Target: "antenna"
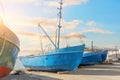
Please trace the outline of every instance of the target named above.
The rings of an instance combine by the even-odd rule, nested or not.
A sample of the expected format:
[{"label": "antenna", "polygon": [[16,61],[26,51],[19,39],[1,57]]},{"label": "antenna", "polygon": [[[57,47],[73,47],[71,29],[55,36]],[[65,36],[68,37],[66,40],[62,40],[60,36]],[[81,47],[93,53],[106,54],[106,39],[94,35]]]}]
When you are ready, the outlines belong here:
[{"label": "antenna", "polygon": [[58,9],[59,11],[59,15],[58,13],[59,18],[58,31],[58,48],[59,50],[60,40],[60,30],[62,26],[61,25],[62,13],[62,7],[63,3],[61,2],[64,0],[62,0],[59,2],[60,6]]}]

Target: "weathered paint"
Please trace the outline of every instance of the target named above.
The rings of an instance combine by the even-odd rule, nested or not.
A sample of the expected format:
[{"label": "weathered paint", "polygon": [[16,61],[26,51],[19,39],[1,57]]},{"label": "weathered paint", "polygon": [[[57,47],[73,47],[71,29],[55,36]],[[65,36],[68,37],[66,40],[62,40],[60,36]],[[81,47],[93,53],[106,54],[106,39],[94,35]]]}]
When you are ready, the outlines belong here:
[{"label": "weathered paint", "polygon": [[19,51],[20,42],[17,36],[9,29],[5,26],[1,18],[0,19],[0,78],[5,76],[8,75],[13,68],[15,64],[16,58]]},{"label": "weathered paint", "polygon": [[102,54],[101,59],[102,57],[101,62],[104,62],[107,58],[108,50],[103,50],[101,56]]},{"label": "weathered paint", "polygon": [[45,55],[33,56],[21,57],[20,59],[25,67],[36,70],[40,70],[51,71],[69,71],[77,69],[79,65],[81,62],[83,54],[84,48],[85,45],[80,45],[78,46],[71,47],[65,48],[63,48],[49,52],[48,51]]},{"label": "weathered paint", "polygon": [[108,50],[100,50],[98,51],[88,52],[84,52],[82,62],[80,65],[86,66],[98,64],[98,63],[103,62],[106,60]]},{"label": "weathered paint", "polygon": [[0,66],[0,78],[8,75],[12,70],[12,69],[2,66]]},{"label": "weathered paint", "polygon": [[99,63],[101,59],[101,52],[103,51],[96,51],[94,52],[84,52],[83,55],[82,61],[80,65],[85,66],[94,65]]},{"label": "weathered paint", "polygon": [[[13,68],[15,64],[16,59],[19,49],[16,47],[18,46],[16,46],[10,42],[6,40],[4,48],[0,56],[0,78],[5,76],[5,75],[9,74],[9,73]],[[0,40],[0,51],[1,49],[3,46],[2,47],[3,43],[3,39],[1,37]]]}]

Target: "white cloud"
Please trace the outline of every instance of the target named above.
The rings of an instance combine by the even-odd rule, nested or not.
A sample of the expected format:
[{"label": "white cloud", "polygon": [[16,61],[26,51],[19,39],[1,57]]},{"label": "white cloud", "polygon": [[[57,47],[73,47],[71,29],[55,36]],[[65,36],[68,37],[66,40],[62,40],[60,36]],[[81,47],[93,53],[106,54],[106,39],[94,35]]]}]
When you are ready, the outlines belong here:
[{"label": "white cloud", "polygon": [[[26,24],[29,24],[30,27],[30,25],[33,26],[37,26],[38,23],[40,23],[42,27],[46,28],[50,30],[55,30],[57,28],[58,24],[58,22],[56,18],[47,18],[39,17],[37,18],[32,18],[27,21],[26,20]],[[62,24],[61,24],[63,28],[68,29],[72,29],[76,27],[81,23],[82,23],[82,20],[75,20],[68,22],[64,20],[62,20]]]},{"label": "white cloud", "polygon": [[[63,6],[66,6],[64,7],[68,6],[77,5],[84,4],[88,2],[88,0],[63,0]],[[59,4],[57,3],[61,0],[56,0],[50,1],[51,0],[45,2],[45,4],[49,6],[58,6]]]},{"label": "white cloud", "polygon": [[69,34],[68,33],[67,38],[86,38],[85,34],[84,36],[83,33],[77,32],[73,32]]},{"label": "white cloud", "polygon": [[114,33],[106,30],[100,29],[94,28],[96,29],[90,29],[82,32],[87,33],[93,33],[106,34],[112,34]]},{"label": "white cloud", "polygon": [[[2,1],[0,2],[13,3],[20,3],[18,4],[23,3],[21,4],[28,3],[26,4],[31,3],[32,3],[36,5],[40,5],[53,6],[58,6],[59,4],[57,3],[61,0],[4,0],[6,1]],[[63,2],[64,4],[62,5],[67,6],[78,5],[87,3],[89,1],[87,0],[63,0]]]},{"label": "white cloud", "polygon": [[63,22],[63,26],[67,28],[65,29],[71,29],[75,28],[80,24],[84,22],[81,20],[74,20],[70,22],[64,21]]},{"label": "white cloud", "polygon": [[25,31],[22,30],[18,32],[16,33],[23,36],[37,36],[38,34],[37,33]]},{"label": "white cloud", "polygon": [[[21,29],[19,28],[25,29],[21,27],[25,26],[23,27],[28,26],[29,26],[29,28],[37,27],[38,25],[38,23],[40,23],[42,27],[47,28],[48,31],[51,31],[56,30],[56,29],[58,25],[58,20],[55,18],[46,18],[42,17],[32,18],[24,16],[17,15],[11,14],[7,15],[9,14],[6,14],[6,19],[5,20],[9,25],[14,26],[11,28],[14,28],[18,30]],[[69,22],[64,20],[62,20],[62,27],[66,29],[72,29],[76,27],[80,24],[84,22],[81,20],[74,20]],[[17,27],[14,27],[15,26]]]},{"label": "white cloud", "polygon": [[78,5],[85,3],[89,2],[87,1],[89,0],[64,0],[64,2],[65,6]]},{"label": "white cloud", "polygon": [[13,3],[32,3],[37,2],[42,0],[1,0],[0,2]]},{"label": "white cloud", "polygon": [[90,21],[85,24],[88,26],[96,26],[96,22],[94,21]]},{"label": "white cloud", "polygon": [[83,33],[79,32],[73,32],[71,33],[65,36],[67,37],[64,38],[71,40],[78,40],[76,41],[81,40],[79,41],[83,42],[87,39],[85,35]]}]

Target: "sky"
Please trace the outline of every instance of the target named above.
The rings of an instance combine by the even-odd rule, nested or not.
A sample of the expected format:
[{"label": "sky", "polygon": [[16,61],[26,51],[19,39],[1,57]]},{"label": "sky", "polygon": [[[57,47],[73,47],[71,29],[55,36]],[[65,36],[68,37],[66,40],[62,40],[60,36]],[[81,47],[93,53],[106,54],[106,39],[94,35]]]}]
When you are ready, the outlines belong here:
[{"label": "sky", "polygon": [[[86,47],[90,47],[91,43],[91,41],[94,41],[94,45],[95,47],[104,48],[113,48],[117,47],[120,48],[120,30],[120,4],[120,0],[63,0],[62,19],[62,21],[61,26],[62,24],[61,33],[61,40],[60,45],[61,47],[65,47],[67,45],[71,46],[74,45],[78,45],[82,43],[82,40],[86,45]],[[20,50],[21,50],[19,55],[26,55],[38,53],[41,49],[41,43],[44,49],[44,50],[48,50],[49,48],[53,47],[49,41],[45,36],[45,35],[42,30],[38,27],[38,23],[42,24],[41,25],[46,31],[52,39],[54,42],[55,40],[55,36],[58,23],[58,15],[57,17],[59,5],[58,2],[60,2],[60,0],[0,0],[0,16],[3,18],[4,22],[7,26],[9,28],[19,37],[20,41]]]}]

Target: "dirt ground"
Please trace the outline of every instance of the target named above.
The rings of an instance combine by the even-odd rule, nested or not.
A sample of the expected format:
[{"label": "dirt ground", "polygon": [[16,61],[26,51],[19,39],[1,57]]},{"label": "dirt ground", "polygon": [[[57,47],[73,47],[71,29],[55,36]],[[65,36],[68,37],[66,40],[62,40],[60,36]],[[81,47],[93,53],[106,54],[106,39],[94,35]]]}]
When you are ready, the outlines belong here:
[{"label": "dirt ground", "polygon": [[1,79],[0,80],[120,80],[120,63],[116,63],[112,64],[100,64],[93,66],[82,67],[74,71],[69,72],[65,73],[53,73],[49,72],[33,71],[27,71],[20,73],[22,74],[17,75],[13,75],[11,74]]}]

